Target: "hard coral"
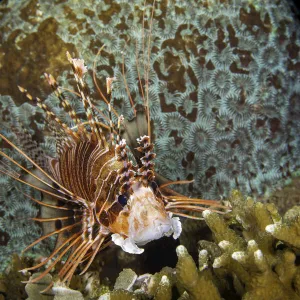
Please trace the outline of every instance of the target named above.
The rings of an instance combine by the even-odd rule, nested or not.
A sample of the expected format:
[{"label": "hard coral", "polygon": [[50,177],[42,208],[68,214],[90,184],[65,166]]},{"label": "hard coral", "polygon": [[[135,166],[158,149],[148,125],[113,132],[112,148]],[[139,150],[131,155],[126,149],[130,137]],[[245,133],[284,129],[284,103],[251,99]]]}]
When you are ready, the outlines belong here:
[{"label": "hard coral", "polygon": [[[274,205],[256,202],[250,198],[244,199],[240,192],[234,191],[229,200],[232,206],[232,211],[231,216],[224,218],[208,211],[204,212],[204,217],[207,224],[213,232],[214,239],[220,248],[222,253],[217,255],[208,249],[210,258],[213,262],[213,272],[218,278],[220,271],[225,273],[232,278],[234,286],[238,292],[243,294],[243,299],[255,299],[259,297],[263,299],[300,299],[299,288],[296,283],[300,269],[295,263],[296,255],[299,255],[299,246],[300,236],[296,229],[299,217],[299,209],[293,209],[294,212],[289,225],[286,220],[279,215]],[[200,248],[205,248],[205,243],[200,241]],[[286,214],[292,214],[291,211]],[[241,232],[242,236],[237,233]]]}]

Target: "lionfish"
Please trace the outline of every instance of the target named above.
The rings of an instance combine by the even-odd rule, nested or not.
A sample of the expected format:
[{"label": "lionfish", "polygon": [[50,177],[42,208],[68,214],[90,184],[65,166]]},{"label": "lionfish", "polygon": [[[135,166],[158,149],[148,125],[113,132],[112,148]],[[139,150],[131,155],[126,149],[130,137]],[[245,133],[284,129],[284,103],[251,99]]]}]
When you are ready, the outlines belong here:
[{"label": "lionfish", "polygon": [[[64,92],[52,75],[44,74],[65,111],[71,118],[76,126],[70,127],[59,119],[41,99],[32,97],[26,89],[19,87],[20,91],[30,100],[34,101],[46,113],[50,128],[54,128],[57,138],[56,157],[46,157],[47,167],[43,168],[31,157],[0,133],[0,137],[32,164],[33,169],[26,168],[0,150],[0,154],[25,172],[26,176],[19,176],[7,170],[0,169],[1,173],[8,175],[18,181],[40,191],[47,196],[47,201],[42,201],[26,195],[41,206],[51,210],[51,218],[34,218],[35,221],[52,225],[53,230],[45,234],[25,248],[26,251],[42,241],[53,236],[57,236],[56,246],[50,255],[40,263],[22,271],[30,271],[45,267],[39,276],[26,282],[36,283],[52,270],[58,262],[67,257],[58,274],[60,282],[68,285],[75,271],[80,264],[85,264],[80,274],[86,272],[97,254],[112,243],[118,245],[126,252],[133,254],[141,254],[144,250],[141,246],[165,236],[172,236],[175,240],[180,236],[182,228],[179,216],[194,219],[202,219],[193,214],[189,216],[188,212],[201,212],[207,209],[223,212],[224,206],[217,201],[192,198],[180,194],[168,187],[173,184],[185,184],[191,181],[176,181],[170,182],[155,172],[155,160],[154,145],[151,140],[150,114],[148,99],[148,78],[144,79],[144,87],[138,74],[138,80],[144,103],[143,111],[135,110],[133,99],[129,95],[135,115],[134,120],[126,120],[117,113],[98,85],[95,78],[95,63],[93,73],[94,82],[101,98],[107,104],[109,119],[109,126],[98,119],[96,112],[97,108],[93,105],[89,91],[84,80],[87,70],[83,60],[74,58],[67,51],[67,57],[72,67],[77,86],[78,92],[73,92],[80,97],[88,121],[83,122],[73,109]],[[107,95],[111,95],[114,78],[107,78]],[[115,125],[112,120],[113,112],[119,121]],[[123,64],[123,78],[126,85]],[[102,46],[96,57],[101,54]],[[134,162],[128,158],[134,156]],[[52,283],[45,291],[53,287]]]}]

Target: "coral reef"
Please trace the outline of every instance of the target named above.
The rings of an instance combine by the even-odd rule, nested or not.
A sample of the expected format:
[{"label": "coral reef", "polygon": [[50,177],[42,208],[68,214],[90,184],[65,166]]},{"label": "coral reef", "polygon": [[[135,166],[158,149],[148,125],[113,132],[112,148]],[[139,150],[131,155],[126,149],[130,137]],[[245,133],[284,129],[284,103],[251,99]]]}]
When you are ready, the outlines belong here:
[{"label": "coral reef", "polygon": [[205,249],[207,261],[211,261],[215,280],[219,277],[226,275],[231,277],[232,282],[237,294],[245,299],[300,299],[298,278],[300,270],[296,263],[296,258],[299,253],[299,247],[300,237],[296,230],[299,225],[299,207],[294,207],[281,217],[273,204],[264,204],[257,202],[250,198],[244,199],[240,192],[234,191],[229,200],[232,206],[231,216],[221,217],[208,211],[203,213],[206,222],[213,233],[214,240],[218,247],[209,249],[206,241],[199,241],[200,249]]},{"label": "coral reef", "polygon": [[[153,299],[160,300],[183,299],[201,300],[240,299],[260,299],[264,300],[279,299],[300,299],[300,267],[298,263],[300,252],[300,236],[299,232],[300,220],[300,207],[296,206],[290,209],[282,217],[278,212],[274,204],[264,204],[245,197],[235,189],[228,200],[233,210],[223,216],[207,210],[203,212],[203,217],[212,234],[212,239],[208,240],[199,240],[198,245],[198,254],[193,258],[182,244],[177,247],[177,265],[173,268],[165,267],[153,275],[149,274],[138,275],[131,269],[124,269],[116,280],[114,285],[110,284],[110,292],[107,283],[99,281],[99,271],[94,271],[82,276],[77,276],[71,285],[74,290],[60,286],[59,282],[54,283],[53,296],[42,296],[48,299],[97,299],[101,300],[112,299]],[[0,282],[0,291],[6,295],[10,292],[8,299],[13,299],[14,292],[20,294],[24,293],[17,281],[29,277],[14,271],[22,262],[15,256],[15,262]],[[28,300],[40,299],[44,298],[36,298],[39,291],[45,286],[46,282],[40,282],[36,284],[26,284],[26,291],[29,296]],[[14,282],[19,288],[9,286],[8,282]],[[52,280],[49,274],[43,281]]]},{"label": "coral reef", "polygon": [[13,300],[14,299],[26,299],[26,292],[24,288],[24,284],[21,281],[27,280],[27,276],[20,272],[19,271],[27,266],[31,266],[31,262],[27,258],[21,259],[18,255],[14,254],[12,257],[10,265],[7,268],[4,273],[0,275],[0,294],[5,296],[5,299]]}]

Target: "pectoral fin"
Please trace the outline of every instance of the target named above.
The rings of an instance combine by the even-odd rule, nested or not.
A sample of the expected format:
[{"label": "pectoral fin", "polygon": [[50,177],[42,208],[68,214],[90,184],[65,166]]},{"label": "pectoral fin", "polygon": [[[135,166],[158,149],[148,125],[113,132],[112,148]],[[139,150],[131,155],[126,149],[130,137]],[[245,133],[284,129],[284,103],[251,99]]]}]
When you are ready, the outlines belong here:
[{"label": "pectoral fin", "polygon": [[132,239],[128,238],[124,239],[120,234],[113,234],[112,237],[112,241],[117,245],[121,247],[125,252],[133,254],[140,254],[144,252],[144,249],[139,248],[134,242]]}]

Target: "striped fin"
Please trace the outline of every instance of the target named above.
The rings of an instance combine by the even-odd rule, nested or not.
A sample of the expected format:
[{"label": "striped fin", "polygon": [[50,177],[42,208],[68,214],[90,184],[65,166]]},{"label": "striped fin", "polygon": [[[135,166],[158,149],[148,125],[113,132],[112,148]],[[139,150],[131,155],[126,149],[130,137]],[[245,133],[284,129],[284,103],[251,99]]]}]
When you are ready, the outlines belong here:
[{"label": "striped fin", "polygon": [[102,130],[101,126],[98,126],[98,121],[99,120],[95,119],[95,116],[93,112],[93,106],[91,102],[87,88],[83,80],[83,75],[87,72],[87,68],[84,65],[84,61],[81,59],[73,59],[69,53],[68,51],[67,53],[67,57],[72,66],[74,74],[75,79],[77,83],[78,90],[81,96],[81,98],[87,117],[91,127],[91,129],[98,141],[102,142],[103,147],[107,149],[108,145],[104,134]]},{"label": "striped fin", "polygon": [[[15,176],[6,172],[6,173],[0,170],[1,173],[4,173],[15,179],[19,181],[35,188],[38,190],[45,192],[48,194],[52,195],[57,198],[59,198],[63,200],[81,204],[86,207],[86,201],[67,189],[57,181],[50,175],[38,165],[25,153],[19,148],[0,133],[0,137],[19,153],[27,160],[32,163],[34,167],[35,167],[48,179],[56,186],[55,188],[58,192],[62,193],[65,197],[51,193],[51,192],[44,190],[38,187],[28,183],[18,177]],[[25,171],[29,174],[31,174],[29,170]]]},{"label": "striped fin", "polygon": [[144,155],[140,160],[140,161],[142,165],[138,170],[138,176],[140,181],[142,181],[145,186],[147,186],[149,182],[153,181],[155,177],[154,172],[154,165],[153,161],[156,156],[156,154],[152,152],[154,147],[154,146],[150,141],[150,137],[145,135],[137,139],[137,143],[138,142],[140,146],[135,149],[140,152],[144,154]]},{"label": "striped fin", "polygon": [[123,167],[118,170],[118,174],[120,175],[119,183],[122,185],[120,189],[120,194],[130,193],[131,195],[132,191],[131,186],[132,186],[134,177],[135,177],[135,171],[133,170],[133,166],[132,162],[128,160],[128,157],[126,147],[126,140],[122,139],[120,142],[116,147],[116,158],[118,161],[123,163]]},{"label": "striped fin", "polygon": [[[56,116],[48,107],[48,106],[41,102],[43,101],[37,97],[34,99],[37,101],[37,105],[42,109],[43,109],[49,118],[54,121],[58,123],[64,132],[66,132],[69,136],[73,138],[73,140],[78,141],[79,139],[79,137],[77,133],[72,131],[69,127]],[[29,100],[34,101],[32,96],[29,94],[27,90],[19,86],[18,85],[19,90],[23,93],[25,93],[26,96]]]},{"label": "striped fin", "polygon": [[82,123],[68,100],[64,95],[64,94],[59,87],[58,83],[57,82],[54,77],[50,74],[44,73],[44,75],[55,94],[56,96],[60,101],[60,102],[64,109],[69,115],[78,129],[83,131],[84,135],[88,137],[87,129],[83,126],[81,126]]}]

